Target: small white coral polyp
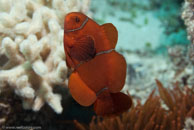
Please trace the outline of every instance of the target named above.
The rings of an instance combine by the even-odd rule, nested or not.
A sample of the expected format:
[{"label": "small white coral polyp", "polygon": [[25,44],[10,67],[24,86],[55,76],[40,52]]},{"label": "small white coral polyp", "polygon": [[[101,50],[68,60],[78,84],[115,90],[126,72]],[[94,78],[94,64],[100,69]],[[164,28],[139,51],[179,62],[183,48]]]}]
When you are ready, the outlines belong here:
[{"label": "small white coral polyp", "polygon": [[53,109],[57,113],[61,113],[63,109],[61,105],[61,95],[53,93],[52,87],[56,85],[63,85],[65,80],[67,79],[67,69],[65,61],[65,56],[63,48],[63,24],[65,15],[70,12],[75,11],[81,11],[87,14],[89,5],[89,0],[28,0],[0,0],[0,63],[0,84],[0,94],[5,89],[13,89],[17,95],[22,96],[23,106],[26,109],[31,109],[37,112],[43,106],[45,102],[49,104]]}]

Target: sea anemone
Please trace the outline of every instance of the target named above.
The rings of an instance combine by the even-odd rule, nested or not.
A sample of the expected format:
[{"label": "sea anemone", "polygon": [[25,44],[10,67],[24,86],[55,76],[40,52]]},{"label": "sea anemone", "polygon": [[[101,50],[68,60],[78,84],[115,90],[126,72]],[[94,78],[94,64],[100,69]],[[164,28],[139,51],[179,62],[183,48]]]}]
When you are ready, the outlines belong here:
[{"label": "sea anemone", "polygon": [[109,118],[93,117],[93,119],[89,125],[84,125],[76,121],[75,122],[76,125],[78,129],[83,130],[180,130],[184,128],[186,129],[190,129],[194,128],[192,124],[193,124],[194,112],[194,92],[193,88],[194,86],[191,88],[187,86],[183,87],[184,88],[179,87],[178,83],[175,83],[173,88],[172,89],[168,88],[165,88],[162,83],[158,80],[156,80],[156,83],[158,87],[159,95],[155,94],[155,90],[152,91],[147,100],[143,105],[139,102],[138,101],[137,105],[132,107],[128,112],[124,113],[120,116]]}]

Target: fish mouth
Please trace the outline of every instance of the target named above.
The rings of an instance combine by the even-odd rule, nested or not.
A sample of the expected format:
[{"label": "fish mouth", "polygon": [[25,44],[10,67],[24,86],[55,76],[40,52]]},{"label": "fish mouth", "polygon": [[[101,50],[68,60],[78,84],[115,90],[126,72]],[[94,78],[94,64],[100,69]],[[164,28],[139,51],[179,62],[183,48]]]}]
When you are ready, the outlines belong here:
[{"label": "fish mouth", "polygon": [[80,27],[73,29],[69,29],[71,30],[64,29],[64,31],[65,33],[72,32],[80,30],[85,26],[89,19],[87,16],[86,18],[83,23],[82,23]]}]

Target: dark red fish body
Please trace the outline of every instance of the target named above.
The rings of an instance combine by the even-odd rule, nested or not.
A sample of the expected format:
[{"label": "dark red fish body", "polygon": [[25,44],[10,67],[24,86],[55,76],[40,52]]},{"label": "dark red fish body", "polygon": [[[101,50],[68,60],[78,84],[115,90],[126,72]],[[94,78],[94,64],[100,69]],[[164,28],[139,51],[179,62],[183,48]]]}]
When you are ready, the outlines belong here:
[{"label": "dark red fish body", "polygon": [[[76,65],[80,63],[80,61],[86,61],[94,57],[98,52],[105,51],[110,49],[114,49],[117,41],[117,33],[116,28],[113,26],[108,30],[113,33],[115,32],[111,30],[116,30],[116,33],[111,36],[115,37],[114,36],[116,37],[112,39],[116,41],[114,41],[114,45],[110,44],[109,38],[106,33],[110,32],[106,32],[104,28],[111,26],[109,24],[106,27],[104,23],[104,26],[100,26],[94,21],[89,18],[83,14],[76,12],[72,12],[74,13],[69,13],[66,17],[64,27],[64,46],[67,57],[67,63],[69,67],[75,69]],[[88,53],[86,54],[82,54],[85,53],[84,49]],[[83,45],[82,44],[82,43],[88,43]]]},{"label": "dark red fish body", "polygon": [[128,110],[132,103],[131,98],[128,96],[120,92],[123,87],[125,82],[126,72],[126,62],[123,56],[118,53],[114,50],[117,42],[118,33],[115,27],[110,23],[102,25],[101,26],[83,14],[78,12],[74,12],[68,14],[65,19],[64,30],[64,47],[66,55],[66,60],[68,67],[74,70],[69,79],[69,88],[72,95],[75,100],[80,104],[84,106],[88,106],[94,104],[94,109],[97,114],[104,116],[109,115],[113,115]]}]

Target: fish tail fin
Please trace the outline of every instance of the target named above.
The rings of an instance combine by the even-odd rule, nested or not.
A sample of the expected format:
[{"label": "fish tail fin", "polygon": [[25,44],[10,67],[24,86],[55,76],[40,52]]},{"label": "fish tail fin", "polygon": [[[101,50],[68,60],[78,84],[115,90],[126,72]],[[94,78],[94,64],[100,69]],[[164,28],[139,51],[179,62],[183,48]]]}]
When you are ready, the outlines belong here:
[{"label": "fish tail fin", "polygon": [[97,99],[94,104],[94,111],[95,111],[97,115],[104,116],[112,116],[117,115],[123,112],[128,110],[131,106],[132,105],[132,101],[130,97],[127,95],[123,93],[119,92],[117,93],[108,93],[110,94],[102,97],[97,98]]}]

